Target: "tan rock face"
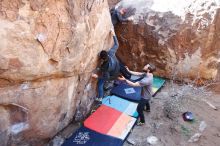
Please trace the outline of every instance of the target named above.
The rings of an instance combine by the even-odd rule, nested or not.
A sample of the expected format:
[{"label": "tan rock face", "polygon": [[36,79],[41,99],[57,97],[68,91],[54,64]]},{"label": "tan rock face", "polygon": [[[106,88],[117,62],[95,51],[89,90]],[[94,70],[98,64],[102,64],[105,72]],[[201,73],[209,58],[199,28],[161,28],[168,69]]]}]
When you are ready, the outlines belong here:
[{"label": "tan rock face", "polygon": [[112,8],[121,0],[108,0],[109,7]]},{"label": "tan rock face", "polygon": [[[95,58],[93,52],[100,50],[105,46],[103,40],[108,40],[109,36],[105,34],[109,29],[111,23],[110,22],[108,10],[106,2],[98,1],[85,2],[83,1],[78,2],[72,1],[39,1],[35,0],[33,1],[24,1],[19,8],[11,7],[9,2],[0,2],[4,5],[8,6],[5,13],[17,10],[15,22],[14,20],[6,15],[4,19],[1,20],[0,25],[1,38],[0,59],[1,73],[0,78],[7,79],[11,82],[14,82],[26,80],[32,80],[44,77],[51,76],[51,74],[58,75],[65,75],[71,72],[77,72],[85,70],[89,65],[87,64],[94,62]],[[90,67],[87,71],[91,70]]]},{"label": "tan rock face", "polygon": [[[218,80],[220,72],[220,50],[219,46],[220,32],[220,14],[219,3],[214,0],[181,1],[177,1],[171,0],[172,1],[144,0],[139,0],[134,3],[132,0],[129,0],[118,3],[124,7],[132,7],[136,8],[136,13],[133,17],[134,21],[127,24],[121,24],[116,27],[116,31],[119,38],[120,47],[117,55],[132,68],[140,70],[146,63],[151,62],[157,66],[157,74],[166,77],[178,80],[184,80],[186,81],[198,79]],[[169,5],[165,4],[169,2]]]},{"label": "tan rock face", "polygon": [[112,26],[109,11],[108,5],[106,0],[61,0],[57,1],[53,0],[32,0],[28,1],[24,0],[4,0],[0,2],[0,72],[0,140],[2,145],[29,145],[33,146],[38,145],[43,145],[60,130],[66,126],[74,118],[77,120],[82,120],[88,112],[91,104],[95,95],[95,82],[90,78],[92,70],[96,67],[97,61],[97,54],[100,50],[110,48],[112,41],[109,32]]}]

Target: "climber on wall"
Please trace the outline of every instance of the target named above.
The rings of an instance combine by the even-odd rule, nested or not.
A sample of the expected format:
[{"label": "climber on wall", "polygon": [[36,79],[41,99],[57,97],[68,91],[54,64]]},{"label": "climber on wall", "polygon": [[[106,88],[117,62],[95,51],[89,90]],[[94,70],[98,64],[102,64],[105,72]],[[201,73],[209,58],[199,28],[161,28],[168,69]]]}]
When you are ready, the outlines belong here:
[{"label": "climber on wall", "polygon": [[146,105],[146,111],[149,112],[150,112],[150,104],[149,102],[152,96],[153,91],[152,93],[153,77],[153,73],[156,69],[154,65],[149,63],[150,64],[145,65],[143,69],[143,72],[137,72],[128,70],[131,74],[139,76],[144,75],[146,76],[141,80],[134,83],[129,80],[125,79],[123,76],[118,78],[120,80],[124,81],[131,86],[142,87],[141,97],[141,101],[140,99],[137,109],[138,115],[139,113],[140,120],[137,125],[141,126],[141,125],[145,124],[145,119],[143,111]]},{"label": "climber on wall", "polygon": [[114,8],[116,7],[112,8],[110,11],[111,15],[111,19],[114,26],[115,25],[119,22],[124,22],[133,20],[133,17],[129,17],[131,16],[131,12],[133,11],[129,11],[132,9],[120,8]]},{"label": "climber on wall", "polygon": [[104,96],[104,82],[116,79],[120,73],[126,78],[130,79],[131,75],[122,63],[121,64],[115,55],[117,50],[119,46],[118,41],[113,29],[112,28],[111,33],[112,35],[114,40],[114,44],[112,48],[107,52],[108,51],[102,50],[99,54],[100,65],[99,72],[101,73],[100,77],[98,74],[93,73],[92,76],[93,78],[97,78],[98,80],[98,96],[96,99],[97,101],[101,101]]}]

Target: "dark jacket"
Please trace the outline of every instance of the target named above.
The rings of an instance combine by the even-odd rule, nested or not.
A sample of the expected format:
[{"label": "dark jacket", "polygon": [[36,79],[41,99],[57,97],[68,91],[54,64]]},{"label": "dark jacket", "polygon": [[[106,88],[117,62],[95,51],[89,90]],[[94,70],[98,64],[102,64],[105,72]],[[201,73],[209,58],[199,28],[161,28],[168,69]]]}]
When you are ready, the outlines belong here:
[{"label": "dark jacket", "polygon": [[113,25],[117,24],[119,22],[123,22],[127,21],[127,18],[125,18],[121,15],[119,10],[118,9],[114,9],[112,10],[111,11],[111,18]]},{"label": "dark jacket", "polygon": [[113,36],[114,41],[114,45],[113,46],[108,52],[108,60],[103,63],[100,68],[100,69],[102,73],[102,78],[104,78],[106,80],[112,80],[117,78],[120,72],[120,67],[119,62],[115,54],[116,54],[116,52],[119,46],[118,41],[116,36]]}]

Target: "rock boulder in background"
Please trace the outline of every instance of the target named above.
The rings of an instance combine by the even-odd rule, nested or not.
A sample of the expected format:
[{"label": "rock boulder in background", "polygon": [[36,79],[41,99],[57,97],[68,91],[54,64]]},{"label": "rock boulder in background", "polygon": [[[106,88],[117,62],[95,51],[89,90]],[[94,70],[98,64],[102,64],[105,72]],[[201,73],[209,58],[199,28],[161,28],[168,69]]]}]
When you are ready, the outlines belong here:
[{"label": "rock boulder in background", "polygon": [[136,8],[136,14],[132,17],[134,18],[133,22],[123,23],[116,26],[116,32],[119,39],[120,47],[117,55],[131,68],[139,71],[146,63],[151,62],[155,64],[157,68],[157,74],[171,79],[189,81],[197,80],[195,81],[208,80],[219,80],[220,68],[220,10],[220,2],[216,0],[196,0],[192,1],[182,0],[135,0],[123,0],[117,6],[130,7]]}]

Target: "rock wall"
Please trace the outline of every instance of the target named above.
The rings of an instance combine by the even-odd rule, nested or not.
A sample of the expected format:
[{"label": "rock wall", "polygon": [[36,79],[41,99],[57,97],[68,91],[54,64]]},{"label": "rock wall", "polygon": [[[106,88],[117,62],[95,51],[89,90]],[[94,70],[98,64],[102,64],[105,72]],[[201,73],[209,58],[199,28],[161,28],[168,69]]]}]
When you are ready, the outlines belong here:
[{"label": "rock wall", "polygon": [[121,0],[108,0],[109,7],[112,8]]},{"label": "rock wall", "polygon": [[57,1],[53,0],[2,0],[0,4],[0,98],[0,140],[1,146],[24,145],[43,145],[59,131],[69,124],[74,117],[77,120],[82,120],[88,112],[95,95],[95,82],[90,78],[92,70],[97,66],[97,54],[100,50],[110,48],[112,41],[109,32],[112,26],[109,11],[108,5],[106,0],[61,0]]},{"label": "rock wall", "polygon": [[133,17],[133,22],[123,23],[116,26],[116,32],[118,36],[120,45],[118,55],[131,69],[140,70],[146,63],[151,62],[155,64],[157,68],[157,74],[171,79],[188,81],[197,80],[195,81],[208,80],[219,80],[220,68],[220,11],[219,7],[220,7],[219,1],[213,0],[198,0],[190,1],[184,0],[180,1],[174,0],[165,0],[161,1],[157,0],[139,0],[135,1],[131,0],[125,0],[117,4],[126,7],[131,7],[136,8],[136,13]]}]

